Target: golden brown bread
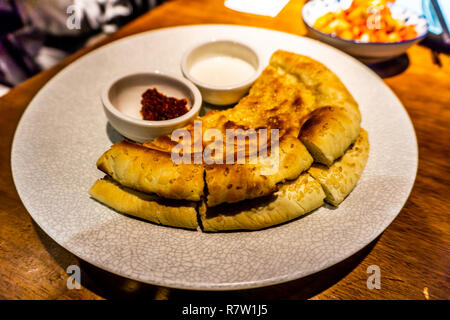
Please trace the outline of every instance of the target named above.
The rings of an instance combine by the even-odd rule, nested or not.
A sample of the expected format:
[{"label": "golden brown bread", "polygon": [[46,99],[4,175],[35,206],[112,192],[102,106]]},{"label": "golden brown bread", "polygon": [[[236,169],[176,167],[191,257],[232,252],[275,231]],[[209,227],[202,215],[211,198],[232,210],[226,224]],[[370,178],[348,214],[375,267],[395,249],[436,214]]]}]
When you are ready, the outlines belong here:
[{"label": "golden brown bread", "polygon": [[142,192],[151,193],[155,193],[160,196],[171,199],[181,199],[199,201],[204,192],[204,169],[201,165],[187,164],[175,165],[171,158],[171,154],[147,148],[135,143],[129,142],[125,140],[115,144],[98,159],[97,166],[100,170],[111,176],[116,181],[125,186]]},{"label": "golden brown bread", "polygon": [[216,206],[222,203],[232,203],[241,201],[245,199],[251,199],[271,194],[277,190],[276,184],[271,182],[266,176],[257,173],[257,166],[251,165],[236,164],[234,165],[210,165],[205,167],[205,178],[207,189],[207,205],[210,207]]},{"label": "golden brown bread", "polygon": [[[312,164],[313,159],[305,147],[297,138],[300,131],[301,119],[305,118],[314,108],[315,102],[314,97],[308,89],[294,76],[285,72],[280,72],[275,68],[269,65],[262,73],[253,86],[247,96],[240,100],[236,106],[230,109],[220,111],[216,110],[210,112],[198,120],[202,122],[202,130],[203,134],[207,129],[217,129],[225,135],[227,129],[267,129],[269,137],[271,128],[279,130],[279,159],[270,158],[266,162],[262,157],[257,157],[257,164],[249,164],[246,158],[246,165],[238,164],[218,164],[206,165],[206,187],[208,191],[207,202],[208,206],[215,206],[221,203],[231,203],[263,196],[273,193],[277,190],[277,184],[289,180],[295,179]],[[177,142],[171,140],[167,135],[144,144],[148,148],[170,152]],[[238,148],[235,143],[229,150],[224,143],[224,152],[235,152]],[[185,127],[194,138],[194,127],[192,123]],[[207,146],[211,141],[203,139],[203,148]],[[272,164],[274,170],[269,169]],[[195,150],[191,147],[191,153]]]},{"label": "golden brown bread", "polygon": [[107,177],[98,181],[89,189],[89,194],[95,199],[118,211],[159,224],[170,226],[192,229],[197,229],[198,225],[197,219],[196,202],[163,199],[155,195],[147,194],[135,191],[131,189],[121,186],[110,178]]},{"label": "golden brown bread", "polygon": [[326,194],[326,198],[325,201],[335,206],[342,202],[345,198],[353,189],[357,183],[365,167],[368,157],[370,149],[367,132],[361,128],[361,132],[359,137],[350,149],[348,149],[342,157],[336,161],[329,167],[318,164],[314,164],[308,171],[311,175],[320,182]]},{"label": "golden brown bread", "polygon": [[[279,50],[272,55],[269,66],[265,69],[244,98],[234,108],[212,111],[197,120],[201,122],[203,135],[207,129],[215,129],[224,134],[230,129],[256,129],[279,130],[279,146],[271,146],[269,141],[264,145],[272,156],[265,161],[261,156],[257,158],[257,163],[249,163],[250,151],[245,143],[245,164],[174,164],[171,158],[171,150],[180,141],[172,141],[170,136],[163,136],[142,145],[124,141],[116,144],[101,156],[97,163],[99,169],[111,176],[116,182],[109,178],[96,183],[90,191],[94,198],[120,211],[162,224],[195,229],[197,225],[196,212],[196,202],[165,200],[154,194],[166,198],[198,201],[200,217],[205,231],[248,229],[255,230],[278,224],[295,218],[320,206],[325,198],[328,203],[338,205],[355,186],[364,168],[368,156],[369,146],[366,132],[360,128],[361,116],[356,102],[337,76],[322,64],[308,57]],[[224,145],[224,151],[235,154],[243,148],[234,141],[231,146]],[[202,153],[212,140],[205,136],[196,154]],[[194,124],[190,123],[185,127],[194,138]],[[195,153],[192,139],[189,154]],[[311,165],[314,160],[326,165],[315,164]],[[225,159],[224,155],[214,157]],[[174,210],[178,203],[179,210]],[[141,191],[137,192],[125,187]]]},{"label": "golden brown bread", "polygon": [[311,91],[315,99],[315,107],[318,108],[326,106],[336,106],[346,108],[359,122],[361,117],[357,102],[337,76],[323,64],[309,57],[281,50],[277,50],[272,56],[270,60],[270,64],[285,72],[295,75],[304,86]]},{"label": "golden brown bread", "polygon": [[203,230],[208,231],[241,230],[256,230],[280,224],[296,218],[321,206],[325,196],[324,192],[319,183],[308,174],[304,173],[295,180],[283,184],[275,194],[260,198],[249,200],[234,204],[224,204],[211,208],[207,208],[204,202],[199,209]]},{"label": "golden brown bread", "polygon": [[[217,164],[209,165],[206,174],[206,181],[208,192],[207,202],[210,207],[225,202],[231,203],[275,193],[277,184],[295,178],[311,165],[312,157],[301,142],[297,140],[302,124],[301,138],[307,147],[314,155],[316,161],[329,165],[355,140],[359,132],[359,112],[356,103],[340,81],[333,73],[320,63],[310,58],[278,50],[273,55],[268,66],[262,73],[250,90],[249,95],[245,97],[234,107],[230,109],[210,112],[200,119],[203,133],[208,129],[214,128],[224,133],[229,129],[278,129],[280,140],[280,158],[274,164],[280,167],[271,174],[262,174],[260,169],[267,166],[261,164],[263,158],[258,158],[258,164]],[[154,192],[161,196],[179,199],[198,200],[203,193],[200,189],[204,186],[201,181],[202,172],[196,172],[194,182],[189,184],[191,190],[186,190],[180,186],[184,179],[178,179],[180,171],[184,173],[198,170],[199,166],[193,168],[183,164],[176,167],[170,164],[170,153],[177,142],[173,141],[167,135],[144,144],[152,155],[148,158],[154,160],[150,167],[163,165],[163,169],[142,173],[138,166],[127,165],[136,161],[128,159],[128,153],[122,153],[119,161],[113,161],[114,165],[105,166],[105,155],[98,161],[104,163],[98,167],[123,184],[144,192]],[[336,107],[324,107],[311,114],[314,109],[332,101]],[[194,127],[192,123],[186,126],[194,138]],[[200,154],[211,141],[205,140],[201,146]],[[237,146],[233,145],[231,151],[224,146],[224,152],[235,152]],[[164,178],[162,182],[159,178],[160,173]],[[349,110],[358,115],[356,118]],[[112,149],[122,149],[117,146]],[[132,153],[135,159],[137,153]]]},{"label": "golden brown bread", "polygon": [[[201,121],[203,132],[211,128],[220,130],[225,136],[226,129],[236,129],[241,128],[245,130],[250,128],[257,129],[263,128],[280,130],[279,136],[291,135],[297,137],[300,131],[301,120],[311,112],[315,107],[315,99],[313,95],[297,77],[269,65],[263,71],[250,90],[248,95],[242,98],[237,105],[232,108],[224,110],[212,110],[196,121]],[[170,152],[177,143],[172,141],[169,136],[161,136],[150,142],[144,143],[144,146]],[[193,135],[193,126],[191,122],[185,128]],[[204,146],[210,141],[204,140]]]},{"label": "golden brown bread", "polygon": [[313,111],[302,127],[300,135],[301,140],[312,155],[315,161],[323,164],[329,166],[338,158],[342,156],[349,146],[358,138],[360,131],[360,124],[358,120],[350,115],[346,109],[339,107],[330,107],[322,107]]},{"label": "golden brown bread", "polygon": [[[247,199],[251,199],[271,194],[277,190],[277,184],[289,180],[296,179],[300,173],[306,170],[311,166],[313,159],[304,146],[296,137],[286,136],[282,138],[278,149],[278,159],[275,159],[275,150],[272,150],[274,157],[265,163],[252,164],[214,165],[205,166],[205,180],[207,187],[207,206],[212,207],[222,203],[233,203]],[[266,169],[270,174],[264,174]]]}]

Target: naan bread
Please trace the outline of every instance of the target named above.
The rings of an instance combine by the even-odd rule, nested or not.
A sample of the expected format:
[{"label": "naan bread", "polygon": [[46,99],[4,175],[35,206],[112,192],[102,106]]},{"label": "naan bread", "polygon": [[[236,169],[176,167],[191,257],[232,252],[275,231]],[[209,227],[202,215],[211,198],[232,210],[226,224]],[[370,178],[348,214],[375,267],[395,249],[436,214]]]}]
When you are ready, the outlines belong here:
[{"label": "naan bread", "polygon": [[[207,206],[212,207],[222,203],[232,203],[241,201],[247,199],[251,199],[271,194],[278,189],[277,184],[289,180],[296,179],[300,173],[306,170],[311,166],[313,159],[304,146],[297,138],[289,136],[284,136],[278,149],[279,158],[275,161],[269,161],[267,165],[259,163],[255,165],[249,164],[245,164],[219,165],[215,164],[205,166],[205,179],[207,187]],[[263,169],[274,170],[273,174],[260,174]]]},{"label": "naan bread", "polygon": [[[211,207],[224,203],[232,203],[263,196],[271,194],[277,190],[277,184],[289,180],[295,179],[312,164],[313,159],[305,147],[298,139],[302,119],[306,117],[315,107],[315,99],[309,90],[294,76],[269,65],[263,72],[252,87],[248,95],[239,101],[237,105],[230,109],[220,111],[216,110],[210,112],[198,120],[202,122],[202,134],[208,129],[217,129],[225,136],[227,129],[266,129],[269,136],[271,129],[279,129],[279,156],[276,160],[257,157],[257,164],[250,164],[247,158],[245,164],[214,164],[205,166],[206,170],[207,205]],[[170,152],[178,142],[172,141],[167,135],[144,144],[148,148]],[[194,138],[194,126],[191,124],[186,127],[190,134]],[[228,151],[224,143],[224,153],[236,151],[237,146],[233,144],[233,149]],[[212,142],[207,139],[203,141],[203,149]],[[192,139],[191,153],[194,153],[194,139]],[[263,145],[270,149],[270,145]],[[270,170],[271,166],[276,170]],[[264,173],[270,171],[270,174]]]},{"label": "naan bread", "polygon": [[200,165],[189,164],[175,165],[171,158],[170,153],[163,152],[147,148],[135,143],[129,142],[125,140],[115,144],[98,159],[97,166],[100,170],[109,175],[115,180],[124,186],[140,191],[148,193],[155,193],[160,196],[171,199],[182,199],[195,201],[199,201],[203,195],[204,189],[204,168]]},{"label": "naan bread", "polygon": [[122,186],[108,177],[105,178],[97,181],[89,190],[89,194],[95,199],[120,212],[130,215],[156,223],[168,226],[179,227],[191,229],[198,229],[196,202],[164,199],[154,195],[139,192]]},{"label": "naan bread", "polygon": [[360,131],[360,124],[358,120],[350,115],[346,109],[339,107],[322,107],[312,112],[308,119],[302,127],[300,137],[301,140],[312,155],[315,161],[323,164],[329,166],[338,158],[342,156],[349,146],[358,138]]},{"label": "naan bread", "polygon": [[[272,55],[270,62],[244,98],[234,108],[211,111],[201,118],[195,119],[201,123],[201,135],[194,134],[195,123],[188,124],[184,129],[188,130],[192,139],[184,151],[191,160],[203,154],[216,138],[202,136],[209,129],[214,129],[225,136],[228,129],[255,130],[267,130],[269,137],[271,129],[277,129],[279,134],[279,144],[272,145],[272,140],[265,141],[258,136],[258,149],[251,152],[247,141],[243,146],[234,141],[229,145],[224,141],[222,154],[214,155],[214,159],[222,159],[224,163],[182,164],[175,165],[171,158],[172,149],[181,141],[172,141],[171,136],[162,136],[142,145],[125,141],[117,143],[101,156],[97,163],[98,168],[110,176],[95,183],[90,192],[94,198],[119,211],[165,225],[197,229],[197,213],[205,231],[235,230],[244,229],[255,230],[286,222],[321,206],[324,200],[334,205],[339,204],[355,186],[363,170],[368,157],[369,145],[366,132],[360,128],[361,116],[356,102],[337,76],[322,64],[308,57],[279,50]],[[242,151],[245,155],[243,163],[226,164],[226,155],[236,156]],[[261,150],[267,150],[268,157],[261,155]],[[249,161],[256,156],[256,162]]]},{"label": "naan bread", "polygon": [[309,174],[319,181],[325,191],[326,197],[325,201],[335,206],[341,203],[345,198],[353,189],[357,183],[365,167],[369,153],[369,144],[367,132],[362,128],[360,135],[351,148],[346,151],[344,155],[329,167],[324,166],[319,164],[315,164],[308,170]]},{"label": "naan bread", "polygon": [[203,203],[199,210],[202,226],[204,231],[245,230],[256,230],[280,224],[296,218],[313,210],[321,206],[325,197],[324,192],[319,183],[308,174],[304,173],[295,180],[283,184],[277,192],[272,195],[251,200],[246,200],[236,204],[223,204],[213,208],[209,208]]},{"label": "naan bread", "polygon": [[[271,65],[266,67],[250,89],[249,94],[241,99],[238,104],[231,108],[224,110],[213,110],[196,120],[202,122],[203,133],[208,129],[218,129],[225,137],[226,129],[260,129],[264,128],[269,129],[279,129],[279,134],[280,138],[286,135],[297,137],[300,131],[301,121],[312,111],[316,108],[316,102],[313,94],[297,77]],[[147,147],[170,152],[177,142],[171,141],[170,136],[161,136],[150,142],[144,143]],[[193,125],[190,124],[185,127],[193,137]],[[210,141],[206,139],[204,141],[204,148]]]},{"label": "naan bread", "polygon": [[277,50],[272,56],[270,60],[270,65],[297,77],[304,86],[311,91],[315,99],[315,108],[330,106],[342,107],[346,109],[360,122],[361,116],[357,103],[345,86],[336,75],[323,64],[309,57],[281,50]]}]

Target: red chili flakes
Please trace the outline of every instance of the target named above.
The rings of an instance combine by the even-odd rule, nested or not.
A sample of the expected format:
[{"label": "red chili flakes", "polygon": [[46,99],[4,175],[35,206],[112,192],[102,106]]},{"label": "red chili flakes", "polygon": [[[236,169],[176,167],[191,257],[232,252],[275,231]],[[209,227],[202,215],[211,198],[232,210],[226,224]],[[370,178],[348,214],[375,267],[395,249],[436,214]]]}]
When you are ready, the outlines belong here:
[{"label": "red chili flakes", "polygon": [[183,115],[189,111],[187,104],[187,99],[179,99],[167,96],[161,93],[155,88],[144,91],[142,95],[141,103],[142,107],[140,112],[144,120],[167,120],[171,119],[176,118]]}]

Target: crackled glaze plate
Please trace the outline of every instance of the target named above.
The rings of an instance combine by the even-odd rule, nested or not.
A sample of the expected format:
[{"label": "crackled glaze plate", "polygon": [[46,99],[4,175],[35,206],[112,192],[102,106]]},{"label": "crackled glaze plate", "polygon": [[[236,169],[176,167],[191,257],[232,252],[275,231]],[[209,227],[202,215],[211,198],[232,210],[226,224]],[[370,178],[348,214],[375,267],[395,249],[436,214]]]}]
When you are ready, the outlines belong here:
[{"label": "crackled glaze plate", "polygon": [[[117,274],[143,282],[177,288],[216,290],[229,290],[264,286],[288,281],[317,272],[341,261],[358,251],[378,236],[393,221],[406,201],[414,182],[417,166],[417,145],[413,126],[401,103],[387,86],[369,69],[344,53],[313,40],[288,34],[262,29],[237,26],[206,25],[163,29],[140,34],[117,41],[93,51],[74,62],[47,83],[28,106],[17,128],[12,149],[12,167],[14,180],[19,194],[25,206],[36,223],[59,244],[80,258],[96,266]],[[310,56],[325,64],[338,75],[359,103],[363,119],[362,125],[369,133],[371,149],[367,166],[356,188],[338,208],[323,207],[297,220],[261,231],[247,232],[205,233],[161,226],[135,219],[112,210],[89,197],[88,190],[95,180],[104,175],[95,166],[97,158],[115,142],[123,139],[108,125],[100,100],[100,89],[111,79],[125,73],[158,70],[169,73],[181,75],[180,62],[184,49],[213,38],[235,39],[256,48],[267,65],[270,55],[279,48]]]}]

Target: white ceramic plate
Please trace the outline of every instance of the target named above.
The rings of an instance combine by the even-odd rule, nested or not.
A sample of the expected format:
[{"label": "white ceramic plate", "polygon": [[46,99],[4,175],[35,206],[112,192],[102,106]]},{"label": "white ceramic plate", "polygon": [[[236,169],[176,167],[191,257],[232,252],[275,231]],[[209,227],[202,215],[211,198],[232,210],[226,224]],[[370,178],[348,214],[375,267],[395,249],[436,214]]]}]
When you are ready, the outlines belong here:
[{"label": "white ceramic plate", "polygon": [[[293,35],[262,29],[237,26],[207,25],[163,29],[137,35],[112,43],[82,57],[63,70],[46,84],[30,103],[19,124],[12,147],[12,167],[15,184],[25,206],[38,225],[59,244],[82,259],[96,266],[126,277],[153,284],[187,289],[226,290],[264,286],[292,280],[314,273],[339,262],[356,252],[377,237],[395,218],[406,201],[414,182],[417,166],[417,144],[412,124],[403,106],[388,87],[370,70],[346,54],[318,42]],[[357,187],[337,209],[323,207],[304,217],[283,225],[256,232],[204,233],[155,225],[120,214],[91,199],[87,192],[95,180],[104,175],[96,169],[95,161],[112,143],[121,139],[107,124],[100,100],[100,89],[111,79],[125,73],[157,70],[181,75],[180,62],[184,49],[213,38],[235,39],[259,49],[266,65],[270,54],[277,49],[283,49],[311,56],[327,65],[340,77],[359,103],[363,119],[362,126],[369,131],[371,148],[368,164]]]}]

